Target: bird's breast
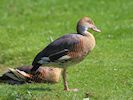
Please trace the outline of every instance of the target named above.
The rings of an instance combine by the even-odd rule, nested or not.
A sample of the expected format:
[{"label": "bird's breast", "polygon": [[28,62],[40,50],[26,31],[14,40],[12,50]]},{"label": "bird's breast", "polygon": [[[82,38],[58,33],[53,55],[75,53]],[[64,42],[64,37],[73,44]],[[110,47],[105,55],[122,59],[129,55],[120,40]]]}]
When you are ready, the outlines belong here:
[{"label": "bird's breast", "polygon": [[79,43],[77,43],[77,44],[73,46],[72,50],[68,53],[69,56],[74,59],[75,57],[77,59],[78,57],[78,60],[82,60],[90,51],[92,51],[95,46],[95,37],[94,39],[93,35],[89,36],[85,36],[81,37],[80,36]]},{"label": "bird's breast", "polygon": [[88,53],[88,52],[92,51],[96,44],[96,42],[94,37],[91,33],[89,36],[84,37],[84,38],[83,42],[84,40],[83,44],[84,52]]}]

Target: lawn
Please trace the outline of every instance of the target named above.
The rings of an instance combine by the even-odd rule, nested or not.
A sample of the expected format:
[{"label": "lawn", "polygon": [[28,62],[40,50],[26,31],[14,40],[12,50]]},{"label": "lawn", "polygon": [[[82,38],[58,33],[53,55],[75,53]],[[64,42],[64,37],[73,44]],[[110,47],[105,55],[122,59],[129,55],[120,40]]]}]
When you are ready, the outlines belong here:
[{"label": "lawn", "polygon": [[12,85],[4,84],[0,83],[0,100],[83,100],[83,98],[87,97],[91,100],[133,100],[133,0],[0,0],[0,64],[0,74],[4,73],[9,67],[13,68],[24,65],[31,65],[31,63],[36,54],[46,46],[49,42],[49,37],[52,36],[53,40],[64,34],[68,33],[72,33],[76,31],[75,27],[77,22],[81,17],[86,16],[90,16],[94,21],[97,27],[101,29],[102,33],[96,33],[91,31],[94,35],[96,39],[97,43],[96,47],[90,55],[86,57],[84,61],[74,67],[70,67],[68,71],[68,80],[70,88],[77,88],[80,90],[77,92],[67,92],[63,91],[63,84],[62,80],[56,84],[27,84],[16,86],[18,85]]}]

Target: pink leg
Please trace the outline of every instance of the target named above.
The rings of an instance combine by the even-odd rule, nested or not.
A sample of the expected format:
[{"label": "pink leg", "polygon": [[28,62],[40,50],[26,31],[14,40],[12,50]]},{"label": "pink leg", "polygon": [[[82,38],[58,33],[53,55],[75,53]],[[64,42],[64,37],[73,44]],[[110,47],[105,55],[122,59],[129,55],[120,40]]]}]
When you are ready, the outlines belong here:
[{"label": "pink leg", "polygon": [[67,79],[66,72],[66,68],[64,68],[63,71],[62,75],[63,75],[64,88],[64,90],[68,91],[69,90],[67,81],[66,77]]},{"label": "pink leg", "polygon": [[63,71],[62,75],[63,75],[64,88],[65,91],[78,91],[78,89],[70,89],[68,88],[67,77],[66,72],[66,68],[64,68]]}]

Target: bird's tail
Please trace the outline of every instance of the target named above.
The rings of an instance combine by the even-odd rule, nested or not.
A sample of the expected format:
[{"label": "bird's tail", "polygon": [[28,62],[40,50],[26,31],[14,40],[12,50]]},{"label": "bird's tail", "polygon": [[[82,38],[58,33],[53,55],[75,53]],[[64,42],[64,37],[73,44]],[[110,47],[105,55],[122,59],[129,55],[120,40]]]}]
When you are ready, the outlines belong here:
[{"label": "bird's tail", "polygon": [[0,83],[4,83],[15,84],[21,84],[25,83],[30,82],[30,81],[32,77],[32,75],[18,69],[9,68],[9,71],[8,71],[1,76],[0,77]]}]

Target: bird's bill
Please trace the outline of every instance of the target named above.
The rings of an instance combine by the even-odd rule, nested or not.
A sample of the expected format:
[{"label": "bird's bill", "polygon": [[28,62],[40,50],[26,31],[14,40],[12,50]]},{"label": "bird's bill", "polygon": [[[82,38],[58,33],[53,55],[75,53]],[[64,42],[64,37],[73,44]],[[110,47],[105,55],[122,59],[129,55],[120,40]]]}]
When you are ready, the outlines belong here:
[{"label": "bird's bill", "polygon": [[93,26],[92,29],[93,30],[97,32],[101,32],[102,31],[95,26]]}]

